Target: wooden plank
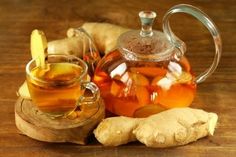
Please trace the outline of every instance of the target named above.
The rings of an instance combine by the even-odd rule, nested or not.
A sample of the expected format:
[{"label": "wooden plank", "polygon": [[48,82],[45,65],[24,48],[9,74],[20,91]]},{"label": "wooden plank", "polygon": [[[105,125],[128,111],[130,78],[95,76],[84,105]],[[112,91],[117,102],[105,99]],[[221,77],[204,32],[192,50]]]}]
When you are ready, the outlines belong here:
[{"label": "wooden plank", "polygon": [[[164,0],[148,0],[144,1],[138,0],[123,0],[119,1],[115,0],[86,1],[82,0],[69,1],[59,0],[44,1],[40,0],[24,0],[18,1],[0,0],[0,90],[0,152],[1,156],[92,156],[96,157],[107,156],[139,157],[169,156],[227,156],[232,157],[236,156],[236,108],[235,104],[236,82],[236,35],[236,4],[235,0],[222,1],[222,0],[195,1],[179,0],[168,1]],[[17,97],[15,93],[20,85],[25,79],[25,65],[30,58],[29,47],[29,36],[33,28],[38,28],[44,30],[49,40],[64,38],[66,31],[69,27],[76,27],[87,21],[100,22],[108,22],[118,24],[132,28],[140,29],[140,25],[137,14],[140,10],[154,10],[158,12],[158,18],[154,26],[157,30],[162,28],[162,18],[165,12],[172,6],[180,3],[189,3],[200,8],[212,18],[220,30],[223,41],[223,52],[220,64],[216,72],[205,82],[198,86],[198,94],[193,103],[193,107],[202,108],[206,110],[218,113],[219,117],[219,123],[214,137],[208,137],[186,146],[166,149],[150,149],[137,142],[123,146],[111,148],[102,146],[92,137],[89,144],[85,146],[70,144],[52,144],[36,141],[25,136],[18,134],[14,119],[14,105]],[[183,15],[175,15],[171,20],[171,25],[176,35],[186,42],[187,46],[187,55],[192,65],[194,70],[197,74],[207,68],[211,63],[214,50],[212,39],[207,30],[192,17]]]}]

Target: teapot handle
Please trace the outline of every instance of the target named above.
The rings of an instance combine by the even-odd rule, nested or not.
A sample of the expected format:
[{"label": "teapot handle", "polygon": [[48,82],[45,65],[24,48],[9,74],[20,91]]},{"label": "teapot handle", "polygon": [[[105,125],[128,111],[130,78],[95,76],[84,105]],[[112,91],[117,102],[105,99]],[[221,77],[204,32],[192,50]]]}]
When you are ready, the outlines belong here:
[{"label": "teapot handle", "polygon": [[218,65],[221,56],[222,48],[222,43],[220,35],[216,26],[210,18],[204,13],[199,9],[193,6],[185,4],[181,4],[173,7],[166,13],[163,19],[163,30],[169,41],[170,41],[180,50],[181,54],[182,55],[183,55],[186,49],[185,43],[176,37],[174,33],[172,31],[169,24],[169,19],[172,14],[177,13],[185,13],[189,14],[193,16],[199,20],[203,23],[205,27],[207,27],[211,34],[213,38],[215,46],[215,54],[213,62],[210,67],[198,76],[197,76],[195,81],[196,83],[200,83],[202,82],[213,73]]}]

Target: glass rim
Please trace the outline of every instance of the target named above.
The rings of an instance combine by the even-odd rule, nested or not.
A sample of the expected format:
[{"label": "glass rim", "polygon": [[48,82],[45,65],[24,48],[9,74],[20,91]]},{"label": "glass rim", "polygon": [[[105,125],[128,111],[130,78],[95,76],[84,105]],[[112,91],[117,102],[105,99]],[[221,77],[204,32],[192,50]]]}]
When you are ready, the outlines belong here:
[{"label": "glass rim", "polygon": [[[81,65],[82,63],[83,69],[81,75],[77,76],[70,80],[66,81],[58,81],[64,84],[69,84],[73,83],[78,80],[82,80],[82,78],[84,78],[87,73],[88,69],[88,67],[86,63],[81,59],[73,55],[59,54],[48,54],[46,57],[46,58],[51,56],[60,57],[69,57],[75,59],[80,62]],[[27,64],[25,70],[26,68],[26,72],[27,76],[29,76],[31,80],[38,82],[36,83],[49,84],[53,84],[56,82],[52,81],[47,81],[43,79],[38,78],[31,74],[30,66],[35,62],[35,59],[31,59]],[[74,64],[73,62],[72,64]],[[35,67],[37,67],[36,65]]]}]

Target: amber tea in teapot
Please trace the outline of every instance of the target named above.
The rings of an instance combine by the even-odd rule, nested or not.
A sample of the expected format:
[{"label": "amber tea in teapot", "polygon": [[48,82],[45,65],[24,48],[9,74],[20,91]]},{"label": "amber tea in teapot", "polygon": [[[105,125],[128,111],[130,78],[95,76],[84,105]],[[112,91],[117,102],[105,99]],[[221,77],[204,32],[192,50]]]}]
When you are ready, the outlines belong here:
[{"label": "amber tea in teapot", "polygon": [[[101,94],[104,99],[105,103],[108,110],[119,115],[132,116],[134,115],[136,110],[145,106],[146,105],[160,105],[159,109],[154,107],[154,110],[163,110],[163,108],[182,107],[189,106],[193,100],[195,93],[196,89],[196,85],[193,81],[194,76],[192,75],[189,63],[185,57],[182,58],[180,62],[170,61],[166,61],[155,63],[142,63],[122,62],[122,58],[117,50],[108,55],[111,59],[115,59],[117,63],[112,64],[120,64],[116,68],[111,71],[109,76],[107,73],[110,70],[108,66],[107,69],[103,69],[97,68],[94,79],[95,83],[97,83],[101,91]],[[178,71],[169,72],[172,67],[174,71],[176,67],[182,69],[181,75],[176,72]],[[151,110],[146,112],[155,112],[152,107]],[[118,71],[125,71],[121,74],[116,72]],[[172,83],[167,79],[173,79],[173,83]]]},{"label": "amber tea in teapot", "polygon": [[[107,110],[115,114],[133,117],[145,117],[169,108],[178,107],[186,107],[190,105],[195,97],[197,84],[205,80],[215,69],[219,61],[221,50],[221,39],[216,28],[209,18],[197,8],[189,5],[177,5],[169,10],[165,16],[163,25],[164,33],[159,31],[152,31],[152,24],[156,16],[156,12],[144,11],[139,13],[142,25],[142,30],[131,31],[121,35],[118,41],[118,48],[104,57],[98,64],[94,76],[93,81],[97,84],[100,89],[102,98],[104,99]],[[196,77],[194,75],[188,60],[184,55],[186,49],[185,44],[172,33],[168,21],[169,16],[176,12],[183,12],[191,14],[200,20],[211,32],[214,38],[216,49],[216,53],[213,64],[203,73]]]}]

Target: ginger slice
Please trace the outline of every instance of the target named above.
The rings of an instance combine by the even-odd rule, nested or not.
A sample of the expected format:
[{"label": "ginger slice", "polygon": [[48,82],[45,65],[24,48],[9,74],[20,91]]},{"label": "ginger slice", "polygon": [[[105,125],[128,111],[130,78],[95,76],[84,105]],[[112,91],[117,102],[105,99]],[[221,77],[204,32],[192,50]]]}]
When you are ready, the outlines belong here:
[{"label": "ginger slice", "polygon": [[80,66],[74,64],[68,63],[57,63],[55,64],[50,64],[48,70],[44,72],[44,75],[42,76],[44,79],[53,80],[59,80],[63,81],[70,80],[77,77],[80,77],[83,70]]},{"label": "ginger slice", "polygon": [[170,89],[166,91],[167,90],[159,90],[158,93],[159,96],[154,99],[154,102],[157,103],[158,103],[167,108],[184,107],[185,107],[189,106],[192,102],[194,98],[196,90],[195,88],[192,88],[188,86],[180,84],[173,84]]},{"label": "ginger slice", "polygon": [[45,59],[46,55],[47,41],[46,37],[43,32],[44,31],[40,31],[36,29],[32,31],[31,36],[31,55],[34,60],[35,60],[37,68],[38,67],[44,68],[45,66]]},{"label": "ginger slice", "polygon": [[152,86],[157,86],[159,81],[164,77],[162,76],[158,76],[154,77],[154,78],[151,83]]},{"label": "ginger slice", "polygon": [[165,75],[167,72],[167,70],[163,68],[155,67],[134,67],[130,68],[130,71],[134,73],[139,73],[146,76],[150,77],[161,76],[165,76]]},{"label": "ginger slice", "polygon": [[149,81],[144,75],[136,73],[129,73],[129,75],[130,75],[132,80],[133,80],[135,85],[142,86],[148,86],[149,85]]},{"label": "ginger slice", "polygon": [[191,68],[189,62],[187,58],[183,56],[180,60],[181,65],[185,68],[185,71],[190,72]]},{"label": "ginger slice", "polygon": [[122,91],[121,92],[122,89],[123,88],[114,81],[112,81],[111,86],[110,93],[114,96],[119,96],[119,95]]},{"label": "ginger slice", "polygon": [[177,78],[176,83],[187,83],[191,82],[193,78],[191,74],[186,72],[182,72],[182,73],[178,79]]},{"label": "ginger slice", "polygon": [[148,91],[146,87],[142,86],[136,86],[135,89],[135,91],[138,102],[141,106],[148,105],[150,102],[150,96]]}]

